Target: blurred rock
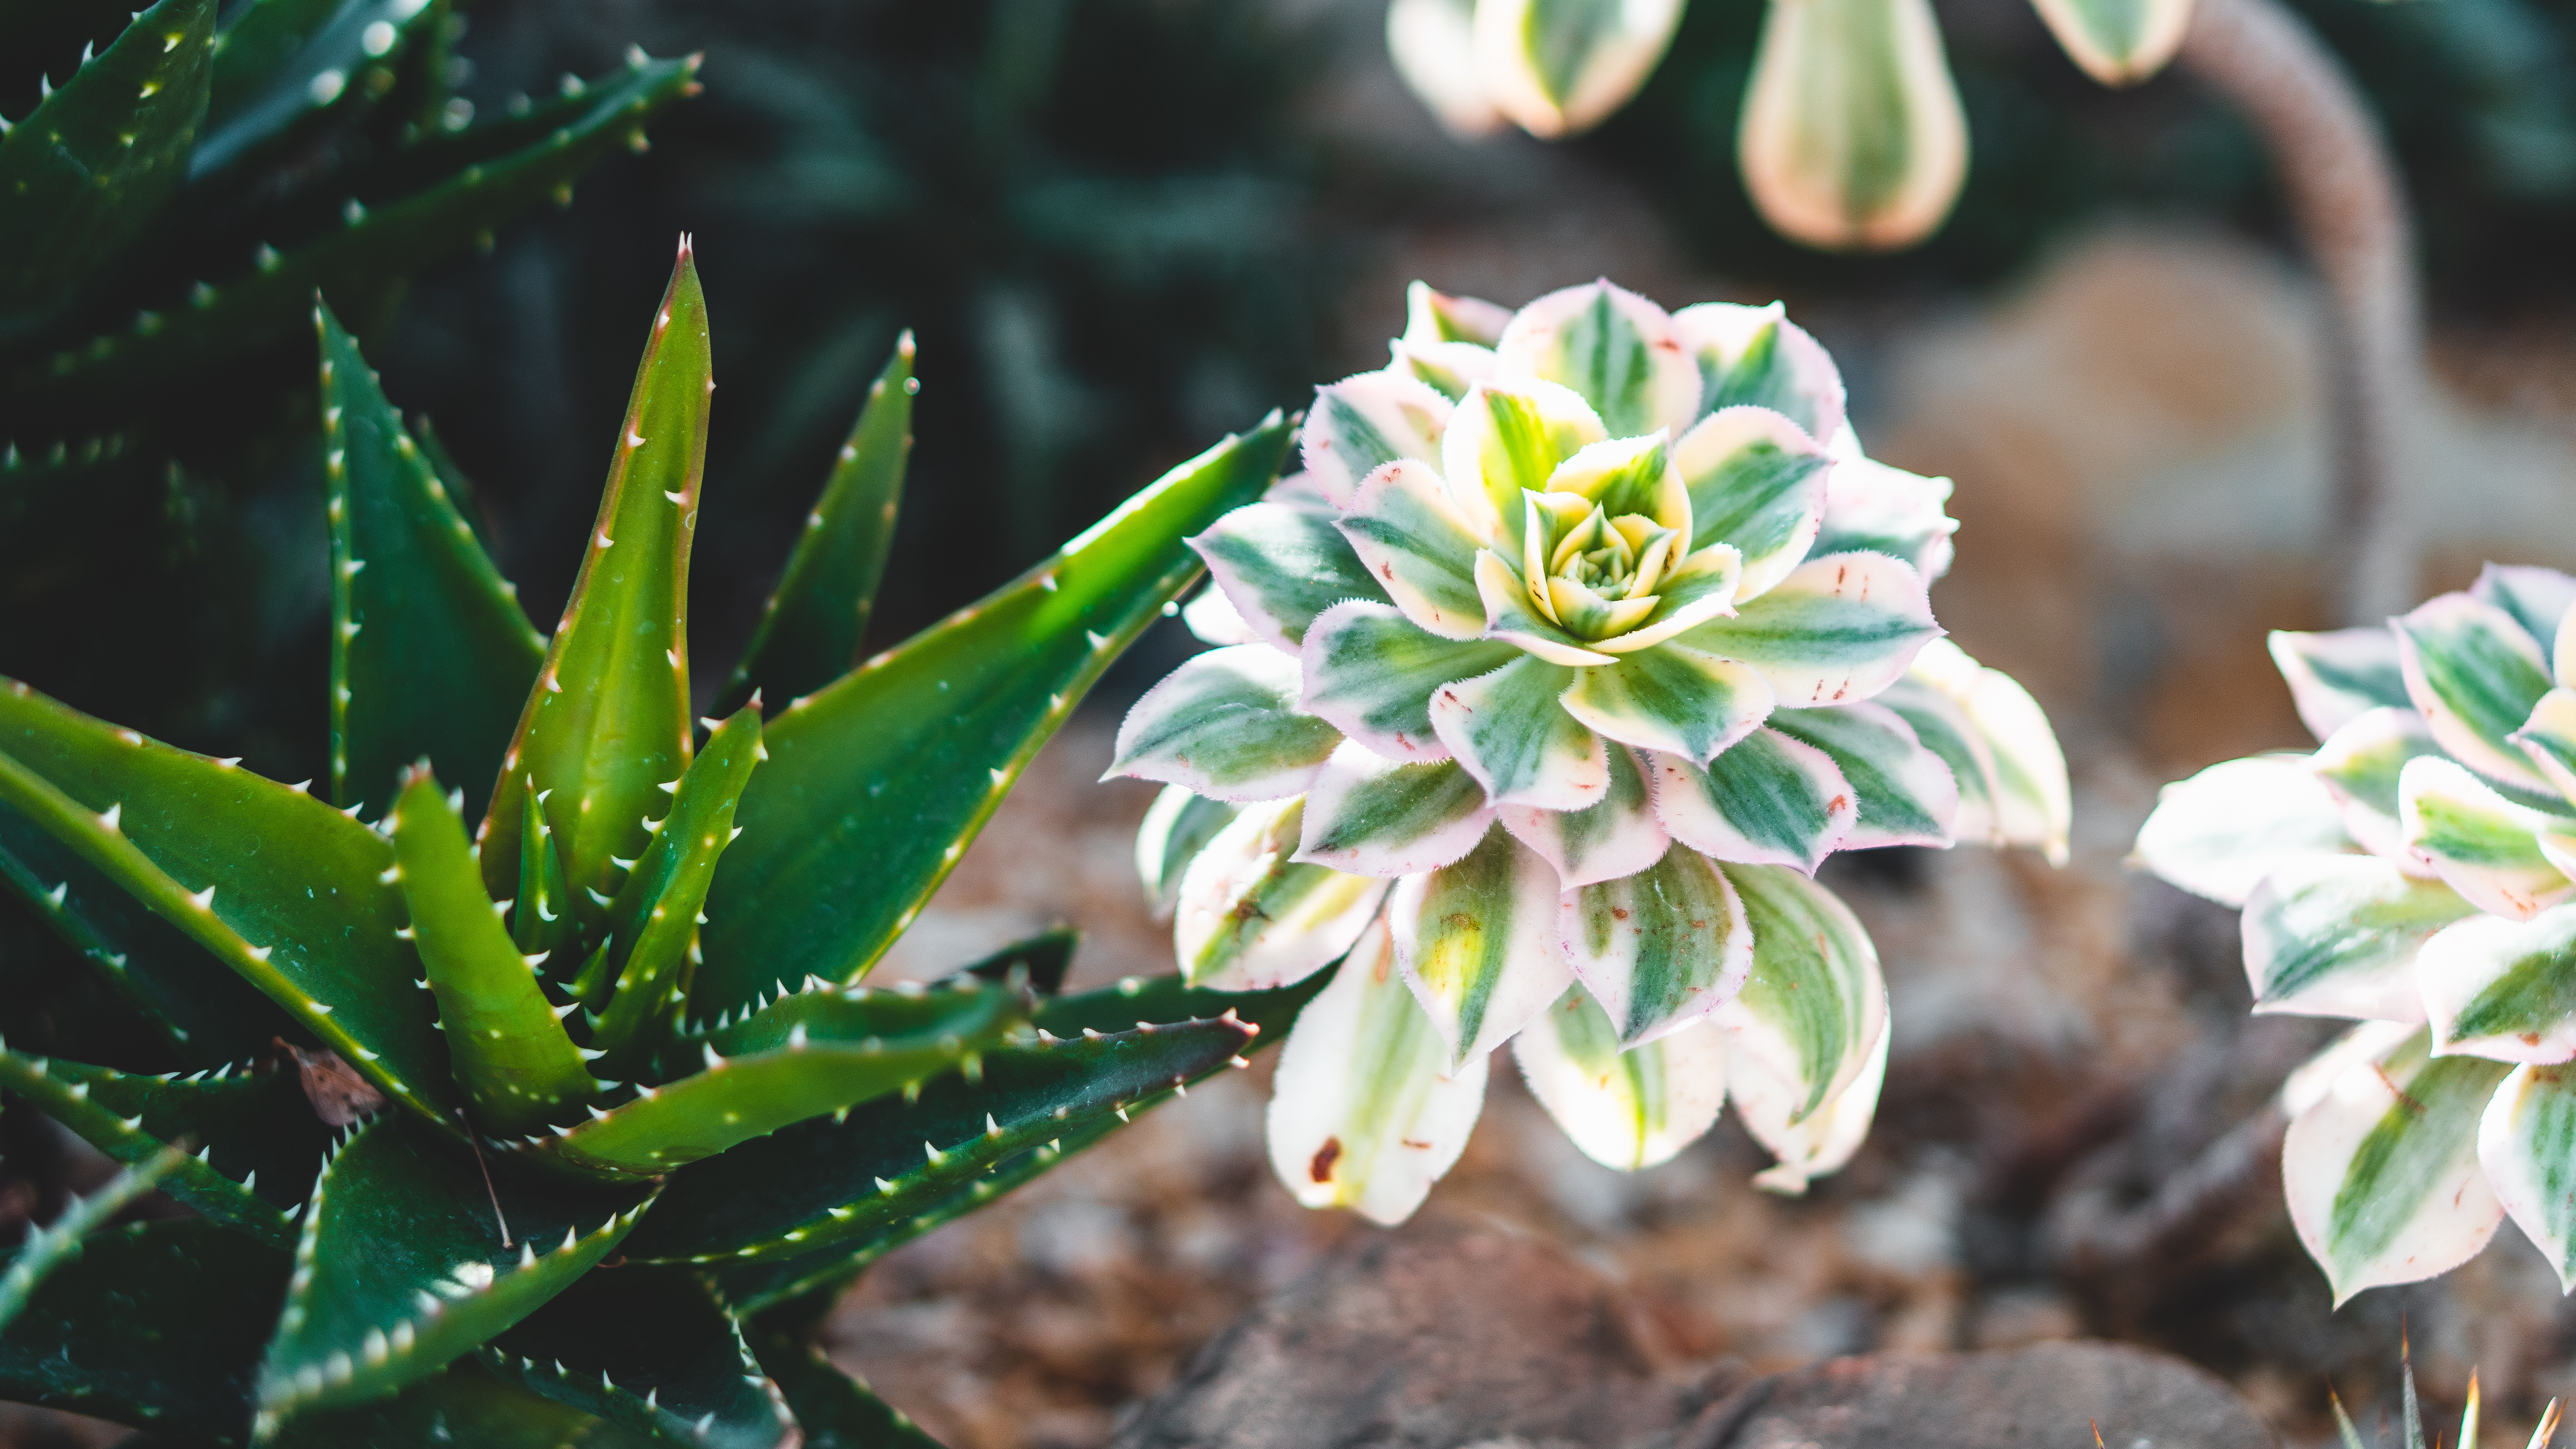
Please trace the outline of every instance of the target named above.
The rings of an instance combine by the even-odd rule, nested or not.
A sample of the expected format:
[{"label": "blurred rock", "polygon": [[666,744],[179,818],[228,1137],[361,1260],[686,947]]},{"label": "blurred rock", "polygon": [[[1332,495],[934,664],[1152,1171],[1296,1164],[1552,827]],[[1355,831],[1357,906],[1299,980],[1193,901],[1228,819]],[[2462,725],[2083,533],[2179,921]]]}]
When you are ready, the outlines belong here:
[{"label": "blurred rock", "polygon": [[2217,1378],[2169,1357],[2120,1344],[2051,1344],[1999,1354],[1892,1354],[1843,1359],[1757,1381],[1704,1413],[1676,1442],[1676,1449],[2030,1449],[2080,1444],[2091,1432],[2115,1449],[2273,1449],[2280,1442],[2249,1405]]}]

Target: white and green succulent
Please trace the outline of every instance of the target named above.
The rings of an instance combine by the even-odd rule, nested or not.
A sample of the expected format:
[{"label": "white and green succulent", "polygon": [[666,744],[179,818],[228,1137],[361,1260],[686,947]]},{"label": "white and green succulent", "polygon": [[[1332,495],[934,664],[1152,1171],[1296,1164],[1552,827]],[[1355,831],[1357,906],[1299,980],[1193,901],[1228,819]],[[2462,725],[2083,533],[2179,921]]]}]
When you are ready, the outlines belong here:
[{"label": "white and green succulent", "polygon": [[2364,1023],[2290,1079],[2284,1173],[2292,1220],[2342,1300],[2368,1287],[2431,1278],[2475,1256],[2510,1215],[2554,1265],[2564,1285],[2576,1285],[2576,932],[2576,577],[2541,568],[2489,566],[2469,591],[2438,596],[2383,628],[2271,635],[2271,647],[2304,721],[2322,743],[2313,754],[2268,754],[2221,763],[2167,789],[2138,838],[2138,860],[2173,884],[2242,910],[2244,953],[2257,1011],[2358,1019]]},{"label": "white and green succulent", "polygon": [[1866,460],[1845,421],[1842,383],[1824,349],[1772,308],[1703,304],[1675,314],[1604,282],[1550,293],[1517,312],[1416,287],[1390,365],[1322,388],[1301,435],[1306,469],[1192,540],[1215,581],[1187,617],[1212,644],[1146,695],[1124,723],[1112,772],[1168,784],[1140,836],[1139,861],[1192,983],[1237,990],[1282,986],[1342,962],[1286,1042],[1269,1120],[1273,1162],[1302,1201],[1401,1220],[1456,1158],[1480,1110],[1490,1052],[1507,1041],[1539,1098],[1583,1151],[1621,1169],[1661,1162],[1709,1128],[1727,1096],[1780,1162],[1764,1180],[1792,1192],[1846,1160],[1867,1130],[1886,1056],[1885,1001],[1875,950],[1852,913],[1810,876],[1834,850],[1972,839],[2063,847],[2068,799],[2063,762],[2044,718],[2021,688],[1940,640],[1925,588],[1950,562],[1949,484]]}]

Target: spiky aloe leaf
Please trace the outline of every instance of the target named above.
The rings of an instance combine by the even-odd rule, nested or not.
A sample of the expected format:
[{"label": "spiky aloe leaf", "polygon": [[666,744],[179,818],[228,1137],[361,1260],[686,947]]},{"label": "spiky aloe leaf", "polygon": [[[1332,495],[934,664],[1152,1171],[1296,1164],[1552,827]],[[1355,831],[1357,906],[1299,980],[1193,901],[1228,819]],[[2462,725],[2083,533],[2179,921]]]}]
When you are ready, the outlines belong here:
[{"label": "spiky aloe leaf", "polygon": [[175,1167],[190,1160],[184,1149],[165,1148],[137,1165],[127,1168],[90,1196],[73,1200],[52,1223],[32,1228],[0,1277],[0,1330],[20,1315],[28,1305],[35,1291],[53,1272],[80,1254],[85,1240],[153,1187]]},{"label": "spiky aloe leaf", "polygon": [[13,681],[0,688],[0,802],[24,816],[232,968],[393,1098],[445,1125],[458,1098],[426,993],[413,986],[418,962],[409,944],[395,937],[402,908],[398,890],[383,874],[392,864],[392,849],[370,829],[304,793],[220,761],[173,748],[82,715]]},{"label": "spiky aloe leaf", "polygon": [[692,60],[636,64],[590,89],[578,114],[549,135],[497,160],[445,177],[417,192],[347,213],[326,235],[266,257],[251,275],[193,292],[184,305],[145,315],[131,330],[95,337],[15,369],[8,381],[30,407],[132,392],[182,382],[232,354],[277,340],[300,321],[313,294],[363,288],[462,249],[507,219],[557,193],[618,144],[637,133],[652,112],[687,92],[696,66]]},{"label": "spiky aloe leaf", "polygon": [[708,1019],[809,974],[847,982],[865,971],[913,918],[1030,759],[1115,656],[1197,576],[1199,563],[1180,541],[1269,486],[1294,429],[1277,416],[1179,466],[1015,582],[786,710],[768,728],[771,763],[750,783],[739,814],[745,833],[717,872],[690,1013]]},{"label": "spiky aloe leaf", "polygon": [[355,343],[326,306],[317,305],[332,571],[332,789],[334,801],[375,819],[391,805],[398,770],[424,756],[473,802],[489,798],[512,727],[545,656],[545,646],[450,496],[432,457],[407,432]]},{"label": "spiky aloe leaf", "polygon": [[675,1078],[693,1070],[704,1048],[728,1057],[771,1050],[806,1041],[853,1043],[875,1038],[935,1035],[960,1023],[981,1022],[1001,1004],[1017,1001],[1014,990],[979,979],[956,979],[931,987],[907,982],[880,989],[864,985],[843,987],[810,977],[803,990],[747,1010],[739,1021],[723,1020],[675,1039],[664,1075]]},{"label": "spiky aloe leaf", "polygon": [[770,1449],[796,1429],[786,1402],[751,1352],[726,1305],[696,1276],[681,1270],[638,1268],[591,1276],[488,1346],[480,1357],[498,1376],[661,1443],[710,1449]]},{"label": "spiky aloe leaf", "polygon": [[1032,992],[1043,998],[1055,997],[1061,990],[1080,940],[1080,932],[1071,926],[1059,926],[1013,944],[960,969],[960,974],[991,982],[1006,982],[1017,971]]},{"label": "spiky aloe leaf", "polygon": [[598,1084],[537,983],[533,961],[520,953],[481,884],[462,823],[435,778],[424,769],[413,771],[387,819],[412,936],[435,997],[454,1072],[482,1129],[511,1137],[555,1125],[598,1094]]},{"label": "spiky aloe leaf", "polygon": [[[831,1293],[876,1259],[920,1235],[980,1207],[1051,1169],[1176,1094],[1168,1088],[1130,1100],[1123,1108],[1068,1125],[1039,1144],[988,1162],[983,1174],[911,1203],[906,1214],[866,1234],[831,1242],[793,1258],[771,1261],[739,1259],[715,1268],[718,1286],[746,1310],[764,1310],[802,1296]],[[1041,1009],[1039,1023],[1054,1032],[1073,1033],[1115,1025],[1122,1015],[1172,1021],[1220,1016],[1231,1009],[1244,1024],[1264,1028],[1243,1050],[1247,1055],[1284,1038],[1296,1012],[1332,979],[1334,967],[1291,987],[1255,993],[1220,993],[1185,987],[1177,976],[1122,982],[1117,986],[1052,1003]]]},{"label": "spiky aloe leaf", "polygon": [[60,309],[82,279],[139,235],[180,183],[207,105],[215,0],[161,0],[144,11],[105,51],[79,68],[0,140],[0,325],[0,338],[29,330]]},{"label": "spiky aloe leaf", "polygon": [[947,1076],[925,1087],[915,1102],[892,1096],[853,1109],[846,1118],[802,1123],[674,1176],[655,1215],[628,1250],[636,1258],[699,1262],[793,1258],[825,1245],[877,1232],[972,1184],[1000,1162],[1226,1066],[1254,1039],[1258,1030],[1231,1016],[1065,1040],[1047,1038],[986,1053],[979,1081]]},{"label": "spiky aloe leaf", "polygon": [[744,1334],[764,1371],[783,1393],[803,1435],[803,1449],[940,1449],[936,1442],[917,1428],[907,1416],[878,1397],[867,1384],[835,1366],[807,1341],[804,1333],[770,1325],[765,1319],[754,1319]]},{"label": "spiky aloe leaf", "polygon": [[191,1077],[135,1075],[93,1065],[0,1052],[0,1086],[34,1104],[108,1157],[134,1167],[151,1161],[183,1138],[194,1153],[162,1175],[161,1190],[207,1217],[279,1248],[292,1247],[296,1234],[290,1211],[302,1202],[329,1139],[291,1072],[197,1074]]},{"label": "spiky aloe leaf", "polygon": [[864,406],[742,658],[718,698],[719,713],[737,708],[758,691],[785,702],[821,689],[856,664],[874,599],[887,561],[911,443],[914,340],[906,330],[879,377],[871,385]]},{"label": "spiky aloe leaf", "polygon": [[93,964],[190,1065],[210,1067],[245,1059],[291,1028],[288,1018],[251,986],[71,849],[13,810],[0,805],[0,878],[32,905],[57,934]]},{"label": "spiky aloe leaf", "polygon": [[[914,1213],[871,1234],[838,1242],[798,1257],[777,1261],[732,1262],[711,1266],[711,1276],[721,1292],[745,1312],[759,1312],[801,1299],[837,1295],[866,1267],[904,1244],[986,1205],[1101,1140],[1126,1123],[1111,1116],[1006,1159],[971,1184],[948,1191]],[[1130,1118],[1170,1098],[1168,1091],[1129,1105]]]},{"label": "spiky aloe leaf", "polygon": [[264,1443],[276,1449],[341,1449],[359,1444],[371,1449],[560,1449],[575,1444],[584,1449],[646,1449],[663,1442],[630,1432],[597,1415],[539,1393],[491,1372],[478,1356],[456,1362],[385,1401],[300,1415]]},{"label": "spiky aloe leaf", "polygon": [[478,1172],[474,1159],[392,1117],[357,1126],[325,1167],[305,1211],[285,1308],[260,1368],[257,1397],[263,1420],[283,1420],[317,1408],[378,1398],[418,1380],[527,1316],[593,1268],[625,1235],[650,1198],[640,1192],[554,1189]]},{"label": "spiky aloe leaf", "polygon": [[362,104],[392,88],[396,64],[406,47],[445,18],[422,0],[264,0],[227,27],[217,60],[204,137],[191,162],[191,172],[201,178],[273,150],[313,117],[343,103]]},{"label": "spiky aloe leaf", "polygon": [[706,893],[720,857],[732,838],[735,808],[762,752],[759,711],[747,707],[719,724],[674,791],[669,814],[655,825],[653,836],[608,911],[609,937],[603,973],[614,985],[605,1011],[598,1014],[592,1041],[602,1076],[627,1080],[646,1067],[668,1023],[676,1017],[685,986],[686,956],[696,938]]},{"label": "spiky aloe leaf", "polygon": [[642,1094],[566,1132],[525,1145],[525,1149],[571,1167],[615,1178],[657,1176],[797,1122],[911,1087],[992,1051],[1026,1019],[1013,992],[980,993],[971,1008],[924,1030],[898,1037],[836,1041],[792,1033],[781,1048],[726,1059],[707,1047],[705,1069]]},{"label": "spiky aloe leaf", "polygon": [[656,313],[613,455],[597,519],[569,601],[519,719],[481,838],[483,876],[495,899],[509,898],[518,883],[524,780],[537,792],[572,889],[572,919],[585,929],[547,942],[593,948],[620,869],[642,852],[691,756],[686,627],[687,575],[713,387],[705,300],[685,236],[669,287]]},{"label": "spiky aloe leaf", "polygon": [[226,1446],[247,1444],[250,1428],[249,1397],[265,1321],[282,1295],[289,1271],[288,1255],[201,1221],[163,1221],[128,1225],[91,1236],[78,1258],[51,1272],[0,1336],[0,1397],[81,1413],[139,1427],[183,1423],[194,1440]]}]

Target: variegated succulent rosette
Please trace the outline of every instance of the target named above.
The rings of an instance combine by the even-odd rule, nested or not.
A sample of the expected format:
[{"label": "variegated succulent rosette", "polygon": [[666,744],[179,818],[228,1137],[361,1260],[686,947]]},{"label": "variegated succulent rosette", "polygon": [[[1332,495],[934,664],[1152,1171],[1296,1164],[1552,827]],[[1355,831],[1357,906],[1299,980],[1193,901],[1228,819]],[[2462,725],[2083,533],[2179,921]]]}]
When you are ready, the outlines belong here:
[{"label": "variegated succulent rosette", "polygon": [[2383,628],[2270,635],[2271,650],[2320,749],[2231,760],[2167,788],[2138,838],[2138,860],[2171,883],[2242,910],[2242,938],[2257,1011],[2362,1019],[2364,1023],[2295,1074],[2283,1093],[2291,1117],[2282,1168],[2293,1221],[2341,1300],[2369,1287],[2435,1277],[2480,1252],[2508,1214],[2553,1263],[2564,1285],[2576,1284],[2576,966],[2576,611],[2576,579],[2549,569],[2489,566],[2469,591],[2438,596]]},{"label": "variegated succulent rosette", "polygon": [[1508,1040],[1537,1097],[1586,1153],[1620,1169],[1659,1163],[1710,1128],[1728,1095],[1779,1163],[1760,1180],[1791,1192],[1850,1157],[1873,1115],[1887,1050],[1885,995],[1874,947],[1848,909],[1810,877],[1834,850],[1976,839],[2063,848],[2067,801],[2063,758],[2030,696],[1939,638],[1925,590],[1951,559],[1948,480],[1921,478],[1861,457],[1830,357],[1773,308],[1707,304],[1673,314],[1605,282],[1551,293],[1517,312],[1416,287],[1389,366],[1322,388],[1301,436],[1306,469],[1192,541],[1214,578],[1187,618],[1213,645],[1145,695],[1123,725],[1112,772],[1167,783],[1139,839],[1139,863],[1193,983],[1237,991],[1281,987],[1343,963],[1299,1017],[1282,1054],[1268,1124],[1275,1167],[1301,1201],[1400,1221],[1458,1156],[1481,1108],[1491,1051]]}]

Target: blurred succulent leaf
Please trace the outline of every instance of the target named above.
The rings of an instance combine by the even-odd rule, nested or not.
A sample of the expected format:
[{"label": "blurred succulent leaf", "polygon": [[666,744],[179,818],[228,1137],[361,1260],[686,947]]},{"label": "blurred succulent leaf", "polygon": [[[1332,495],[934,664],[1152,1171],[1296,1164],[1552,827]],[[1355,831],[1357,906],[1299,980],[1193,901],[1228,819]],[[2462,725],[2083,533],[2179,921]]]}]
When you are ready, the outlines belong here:
[{"label": "blurred succulent leaf", "polygon": [[2341,1062],[2294,1114],[2285,1139],[2283,1169],[2289,1212],[2300,1237],[2331,1281],[2338,1305],[2367,1287],[2433,1278],[2482,1250],[2505,1214],[2478,1161],[2480,1118],[2510,1068],[2475,1057],[2435,1057],[2429,1029],[2383,1031],[2373,1022],[2351,1039],[2368,1050]]},{"label": "blurred succulent leaf", "polygon": [[1813,1179],[1839,1170],[1853,1157],[1867,1137],[1883,1087],[1892,1033],[1882,1029],[1856,1074],[1819,1105],[1809,1106],[1803,1083],[1781,1080],[1752,1053],[1731,1053],[1728,1062],[1728,1092],[1747,1131],[1778,1160],[1751,1180],[1757,1188],[1790,1196],[1802,1195]]},{"label": "blurred succulent leaf", "polygon": [[1714,1122],[1726,1098],[1728,1056],[1724,1032],[1703,1022],[1633,1047],[1624,1046],[1611,1018],[1584,988],[1576,986],[1512,1040],[1513,1054],[1534,1096],[1575,1145],[1594,1160],[1623,1171],[1640,1170],[1668,1160],[1705,1133]]},{"label": "blurred succulent leaf", "polygon": [[1775,230],[1796,241],[1827,250],[1895,250],[1920,242],[1945,220],[1964,182],[1968,160],[1967,123],[1929,0],[1769,0],[1738,132],[1739,168],[1756,207]]},{"label": "blurred succulent leaf", "polygon": [[1057,926],[1030,938],[1013,943],[960,969],[958,974],[993,983],[1008,982],[1017,973],[1035,995],[1041,998],[1053,998],[1061,991],[1082,933],[1070,926]]},{"label": "blurred succulent leaf", "polygon": [[2032,0],[2036,8],[2068,55],[2099,83],[2116,87],[2137,84],[2159,72],[2179,48],[2191,21],[2194,0]]},{"label": "blurred succulent leaf", "polygon": [[204,137],[197,147],[191,169],[198,178],[217,173],[273,150],[315,115],[343,103],[363,104],[391,86],[399,54],[428,28],[444,23],[444,13],[424,0],[258,0],[227,25],[216,56]]},{"label": "blurred succulent leaf", "polygon": [[2149,871],[2191,892],[2228,906],[2242,907],[2262,879],[2287,859],[2312,852],[2347,852],[2354,849],[2333,796],[2299,756],[2268,754],[2226,761],[2162,788],[2155,808],[2139,832],[2133,857]]},{"label": "blurred succulent leaf", "polygon": [[1745,1065],[1759,1068],[1790,1089],[1786,1122],[1793,1126],[1821,1107],[1861,1072],[1887,1021],[1885,989],[1874,944],[1843,901],[1799,872],[1777,866],[1728,865],[1723,868],[1740,901],[1753,933],[1753,967],[1741,992],[1718,1010],[1717,1019],[1732,1034],[1734,1055]]},{"label": "blurred succulent leaf", "polygon": [[[183,1138],[191,1152],[160,1175],[159,1190],[207,1217],[280,1249],[292,1247],[296,1235],[289,1206],[301,1202],[330,1136],[310,1108],[292,1071],[198,1074],[187,1078],[131,1074],[86,1064],[0,1052],[0,1083],[113,1160],[131,1167],[153,1161]],[[255,1190],[264,1175],[266,1195]]]},{"label": "blurred succulent leaf", "polygon": [[2416,964],[2424,944],[2440,930],[2477,913],[2476,907],[2441,882],[2419,879],[2379,856],[2316,852],[2279,861],[2247,897],[2242,922],[2245,961],[2257,1011],[2422,1022],[2427,1005]]},{"label": "blurred succulent leaf", "polygon": [[1223,827],[1194,858],[1180,883],[1175,912],[1175,951],[1184,976],[1194,986],[1235,991],[1273,988],[1299,981],[1343,954],[1377,914],[1390,886],[1385,879],[1345,872],[1299,859],[1306,799],[1294,798],[1250,805]]},{"label": "blurred succulent leaf", "polygon": [[1393,0],[1387,11],[1386,35],[1389,52],[1399,76],[1449,133],[1470,138],[1489,134],[1504,125],[1507,119],[1488,95],[1477,65],[1474,36],[1476,0]]},{"label": "blurred succulent leaf", "polygon": [[496,160],[441,177],[416,192],[337,214],[341,222],[311,241],[265,256],[250,273],[199,290],[183,304],[147,315],[131,330],[99,335],[14,368],[6,379],[12,391],[32,407],[137,392],[184,383],[239,352],[282,338],[303,319],[316,290],[343,298],[467,247],[504,221],[556,195],[604,155],[636,134],[655,110],[689,91],[695,67],[690,61],[654,61],[631,66],[584,92],[584,104],[556,130]]},{"label": "blurred succulent leaf", "polygon": [[284,1295],[290,1255],[205,1221],[137,1222],[86,1238],[80,1254],[45,1277],[0,1336],[0,1397],[146,1428],[180,1423],[217,1445],[240,1446],[250,1442],[250,1396],[269,1307]]},{"label": "blurred succulent leaf", "polygon": [[142,232],[181,183],[206,110],[214,40],[215,0],[162,0],[139,13],[115,42],[82,65],[0,138],[0,304],[0,341],[40,325],[73,296],[80,282]]},{"label": "blurred succulent leaf", "polygon": [[1016,582],[784,712],[766,732],[771,761],[747,787],[738,817],[745,831],[717,871],[690,1014],[703,1020],[809,974],[847,982],[874,963],[956,861],[1010,783],[1109,663],[1198,573],[1180,539],[1262,492],[1277,474],[1292,428],[1276,418],[1183,464]]},{"label": "blurred succulent leaf", "polygon": [[1178,786],[1169,786],[1157,796],[1140,827],[1136,850],[1139,874],[1155,919],[1168,919],[1174,911],[1189,865],[1240,811],[1236,805],[1202,798]]},{"label": "blurred succulent leaf", "polygon": [[1304,1206],[1346,1206],[1375,1222],[1391,1225],[1408,1217],[1462,1151],[1482,1107],[1490,1055],[1470,1054],[1460,1063],[1398,969],[1393,945],[1382,921],[1371,928],[1287,1034],[1271,1099],[1267,1135],[1275,1170]]},{"label": "blurred succulent leaf", "polygon": [[120,1172],[89,1196],[73,1199],[51,1223],[32,1226],[0,1276],[0,1331],[24,1311],[39,1285],[58,1268],[79,1255],[85,1240],[158,1184],[174,1168],[191,1160],[183,1149],[166,1147]]},{"label": "blurred succulent leaf", "polygon": [[1485,95],[1504,115],[1534,135],[1555,139],[1592,129],[1633,97],[1668,49],[1683,13],[1682,0],[1476,0],[1472,33],[1475,69]]},{"label": "blurred succulent leaf", "polygon": [[71,847],[7,805],[0,805],[0,877],[64,940],[91,962],[191,1066],[212,1067],[246,1059],[291,1028],[289,1018],[252,986]]},{"label": "blurred succulent leaf", "polygon": [[482,885],[464,827],[434,775],[415,769],[386,819],[414,942],[437,1006],[455,1077],[479,1125],[497,1135],[516,1136],[559,1123],[598,1094],[598,1085],[539,985],[532,963],[521,954]]},{"label": "blurred succulent leaf", "polygon": [[424,756],[471,801],[488,798],[513,727],[545,656],[545,644],[479,542],[435,466],[434,456],[409,435],[353,340],[326,306],[318,305],[329,518],[332,536],[333,799],[373,819],[390,807],[399,770]]},{"label": "blurred succulent leaf", "polygon": [[493,1375],[658,1443],[722,1449],[770,1449],[795,1432],[786,1401],[753,1356],[731,1312],[699,1277],[681,1270],[638,1267],[613,1273],[593,1274],[542,1307],[483,1349],[479,1358]]},{"label": "blurred succulent leaf", "polygon": [[355,1127],[325,1166],[305,1209],[286,1306],[261,1365],[256,1399],[263,1417],[287,1420],[313,1410],[380,1397],[427,1376],[542,1306],[607,1256],[632,1226],[646,1199],[645,1192],[552,1188],[510,1176],[485,1177],[452,1144],[434,1144],[403,1119],[386,1116]]},{"label": "blurred succulent leaf", "polygon": [[717,697],[717,713],[731,712],[756,693],[767,693],[783,704],[821,689],[855,666],[893,541],[896,515],[911,447],[915,344],[907,330],[868,393],[866,402],[739,663]]},{"label": "blurred succulent leaf", "polygon": [[494,899],[509,899],[519,883],[523,809],[533,788],[570,885],[569,902],[585,929],[567,939],[587,953],[604,934],[603,918],[618,871],[643,852],[691,756],[687,642],[688,563],[700,498],[707,424],[714,387],[705,300],[688,242],[684,237],[669,286],[655,313],[579,574],[502,766],[504,772],[480,833],[482,875]]},{"label": "blurred succulent leaf", "polygon": [[[232,968],[389,1095],[444,1125],[457,1096],[427,994],[414,987],[417,957],[395,933],[401,909],[399,889],[383,875],[393,864],[391,847],[373,831],[304,792],[81,715],[17,683],[0,686],[0,801],[55,838]],[[240,848],[246,836],[262,843],[256,852]]]}]

